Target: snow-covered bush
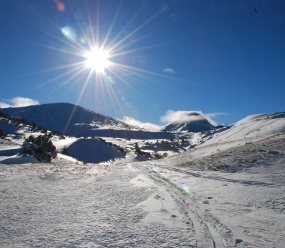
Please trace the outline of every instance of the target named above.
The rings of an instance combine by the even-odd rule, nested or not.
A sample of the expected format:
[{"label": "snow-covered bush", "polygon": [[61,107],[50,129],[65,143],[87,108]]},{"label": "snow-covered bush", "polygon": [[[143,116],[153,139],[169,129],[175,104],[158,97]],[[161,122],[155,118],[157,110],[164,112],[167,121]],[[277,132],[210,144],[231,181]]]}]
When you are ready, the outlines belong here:
[{"label": "snow-covered bush", "polygon": [[36,137],[35,137],[31,135],[25,141],[22,146],[21,152],[27,154],[33,155],[35,157],[40,161],[50,163],[52,158],[56,158],[57,154],[56,148],[51,141],[49,136],[45,135],[40,135]]},{"label": "snow-covered bush", "polygon": [[138,145],[139,144],[135,144],[135,153],[138,155],[142,155],[140,156],[151,158],[151,153],[143,151],[142,151]]},{"label": "snow-covered bush", "polygon": [[154,155],[155,158],[158,159],[166,158],[168,155],[167,153],[163,153],[162,155],[157,152],[155,152]]}]

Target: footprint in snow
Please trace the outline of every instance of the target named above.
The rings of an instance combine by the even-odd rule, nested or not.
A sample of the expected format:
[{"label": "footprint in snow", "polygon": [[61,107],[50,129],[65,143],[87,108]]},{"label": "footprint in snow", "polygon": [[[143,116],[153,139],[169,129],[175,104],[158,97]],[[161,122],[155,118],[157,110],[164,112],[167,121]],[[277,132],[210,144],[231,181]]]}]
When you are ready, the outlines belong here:
[{"label": "footprint in snow", "polygon": [[153,197],[158,200],[159,199],[161,199],[161,196],[157,195]]}]

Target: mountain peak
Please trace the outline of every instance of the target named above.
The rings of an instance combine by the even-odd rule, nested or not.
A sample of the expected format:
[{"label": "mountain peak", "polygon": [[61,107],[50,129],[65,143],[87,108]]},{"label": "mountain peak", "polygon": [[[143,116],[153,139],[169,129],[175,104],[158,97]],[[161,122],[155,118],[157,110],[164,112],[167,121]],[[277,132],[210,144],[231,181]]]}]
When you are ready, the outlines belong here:
[{"label": "mountain peak", "polygon": [[2,112],[11,116],[19,118],[24,118],[28,120],[46,128],[49,130],[59,131],[65,134],[75,133],[78,135],[84,135],[88,130],[96,128],[109,127],[115,127],[125,129],[134,128],[129,125],[125,123],[92,111],[86,109],[80,106],[68,103],[51,103],[49,104],[35,105],[26,107],[8,108],[1,109]]},{"label": "mountain peak", "polygon": [[171,134],[166,134],[160,131],[156,131],[151,132],[135,127],[123,122],[107,116],[91,111],[79,106],[68,103],[51,103],[49,104],[36,105],[24,107],[10,108],[2,108],[0,111],[9,116],[17,118],[24,118],[29,122],[37,124],[39,126],[51,131],[56,131],[69,136],[111,137],[141,139],[153,139],[168,138],[174,136]]},{"label": "mountain peak", "polygon": [[182,131],[191,132],[198,132],[207,131],[213,129],[214,127],[207,119],[206,117],[201,114],[197,112],[191,112],[184,114],[184,115],[183,119],[174,121],[173,122],[166,125],[163,129],[163,131],[178,132],[184,132]]}]

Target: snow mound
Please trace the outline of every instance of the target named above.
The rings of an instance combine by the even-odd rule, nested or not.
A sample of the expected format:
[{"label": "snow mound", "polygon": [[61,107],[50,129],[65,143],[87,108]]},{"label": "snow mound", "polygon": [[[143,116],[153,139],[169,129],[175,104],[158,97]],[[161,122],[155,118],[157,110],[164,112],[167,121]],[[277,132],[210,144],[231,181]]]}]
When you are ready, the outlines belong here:
[{"label": "snow mound", "polygon": [[85,162],[92,163],[97,163],[104,162],[125,157],[126,153],[118,151],[115,147],[110,146],[101,140],[97,139],[78,139],[68,147],[69,156],[70,155],[78,159]]}]

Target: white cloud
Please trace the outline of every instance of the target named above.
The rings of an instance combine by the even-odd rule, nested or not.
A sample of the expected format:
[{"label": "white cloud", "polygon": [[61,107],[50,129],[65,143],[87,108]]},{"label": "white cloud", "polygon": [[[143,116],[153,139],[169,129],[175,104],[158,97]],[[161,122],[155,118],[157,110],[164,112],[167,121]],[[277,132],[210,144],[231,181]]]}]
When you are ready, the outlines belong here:
[{"label": "white cloud", "polygon": [[178,111],[168,110],[165,115],[161,117],[161,121],[164,123],[181,123],[206,119],[213,125],[215,126],[218,124],[211,118],[217,117],[215,116],[226,114],[224,113],[213,113],[205,114],[201,111]]},{"label": "white cloud", "polygon": [[209,113],[205,114],[206,116],[210,118],[214,118],[221,115],[227,115],[227,113],[219,112],[215,113]]},{"label": "white cloud", "polygon": [[163,71],[163,72],[168,73],[174,74],[175,72],[173,69],[169,68],[165,68]]},{"label": "white cloud", "polygon": [[126,116],[124,117],[123,117],[121,121],[122,121],[130,125],[142,128],[149,130],[156,131],[161,129],[161,126],[150,123],[144,123],[137,120],[131,117]]},{"label": "white cloud", "polygon": [[0,108],[6,108],[10,107],[10,105],[6,103],[2,102],[0,102]]},{"label": "white cloud", "polygon": [[27,98],[21,97],[16,97],[9,100],[4,100],[4,102],[0,102],[0,108],[17,107],[22,107],[27,106],[40,104],[38,103],[40,102],[34,99]]}]

